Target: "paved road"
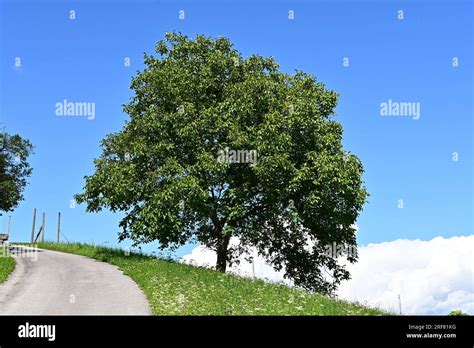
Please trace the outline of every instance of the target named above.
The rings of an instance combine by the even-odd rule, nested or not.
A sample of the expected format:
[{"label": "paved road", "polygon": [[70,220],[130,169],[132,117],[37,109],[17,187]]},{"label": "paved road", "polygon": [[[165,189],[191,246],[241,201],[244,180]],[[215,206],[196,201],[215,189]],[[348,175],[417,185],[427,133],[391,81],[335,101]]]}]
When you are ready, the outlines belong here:
[{"label": "paved road", "polygon": [[41,249],[34,249],[25,247],[13,253],[17,263],[16,268],[4,284],[0,285],[0,315],[147,315],[151,314],[146,297],[137,285],[129,277],[124,275],[118,268],[107,263],[81,256]]}]

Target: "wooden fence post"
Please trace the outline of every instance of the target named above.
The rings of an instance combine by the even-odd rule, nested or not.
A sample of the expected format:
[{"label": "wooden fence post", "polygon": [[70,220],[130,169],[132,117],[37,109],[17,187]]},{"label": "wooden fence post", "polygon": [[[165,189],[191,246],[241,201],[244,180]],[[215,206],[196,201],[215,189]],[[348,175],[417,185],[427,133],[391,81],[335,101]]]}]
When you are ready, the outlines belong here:
[{"label": "wooden fence post", "polygon": [[43,212],[42,221],[42,242],[44,242],[44,238],[45,230],[44,225],[45,227],[45,212]]},{"label": "wooden fence post", "polygon": [[31,243],[34,243],[34,235],[35,229],[36,213],[36,208],[34,208],[33,220],[32,227],[31,239]]},{"label": "wooden fence post", "polygon": [[10,236],[11,219],[11,216],[9,216],[8,224],[7,235]]},{"label": "wooden fence post", "polygon": [[60,239],[60,228],[61,214],[62,213],[58,212],[58,219],[57,234],[57,243],[59,243]]}]

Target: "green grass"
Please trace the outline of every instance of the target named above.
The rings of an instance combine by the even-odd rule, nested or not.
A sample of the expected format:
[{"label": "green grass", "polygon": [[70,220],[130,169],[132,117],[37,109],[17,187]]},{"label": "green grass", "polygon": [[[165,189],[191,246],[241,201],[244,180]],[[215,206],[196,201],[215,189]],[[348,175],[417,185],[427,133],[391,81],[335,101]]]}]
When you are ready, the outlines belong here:
[{"label": "green grass", "polygon": [[253,280],[204,268],[187,265],[143,255],[131,253],[127,256],[123,250],[76,243],[40,243],[37,247],[82,255],[110,263],[119,267],[124,273],[128,275],[142,288],[149,301],[153,314],[158,315],[391,315],[387,312],[355,303],[343,301],[277,284],[270,284],[260,280]]},{"label": "green grass", "polygon": [[0,250],[0,283],[2,283],[6,280],[10,273],[14,270],[15,266],[15,261],[12,257],[5,254],[4,249]]}]

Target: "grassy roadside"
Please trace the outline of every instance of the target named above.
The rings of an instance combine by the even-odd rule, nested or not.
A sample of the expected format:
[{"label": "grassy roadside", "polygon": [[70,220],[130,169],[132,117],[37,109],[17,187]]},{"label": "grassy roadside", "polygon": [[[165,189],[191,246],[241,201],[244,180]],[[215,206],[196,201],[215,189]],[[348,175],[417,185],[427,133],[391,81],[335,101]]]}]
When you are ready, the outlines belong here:
[{"label": "grassy roadside", "polygon": [[266,283],[260,280],[252,280],[203,268],[196,267],[133,253],[128,255],[122,250],[76,243],[40,243],[37,247],[53,250],[83,255],[118,266],[123,272],[131,277],[144,291],[155,315],[390,315],[390,313],[358,304],[337,300],[317,294],[307,292],[280,285]]},{"label": "grassy roadside", "polygon": [[2,283],[6,280],[10,273],[14,270],[15,266],[15,261],[12,257],[7,255],[3,255],[1,251],[0,253],[0,283]]}]

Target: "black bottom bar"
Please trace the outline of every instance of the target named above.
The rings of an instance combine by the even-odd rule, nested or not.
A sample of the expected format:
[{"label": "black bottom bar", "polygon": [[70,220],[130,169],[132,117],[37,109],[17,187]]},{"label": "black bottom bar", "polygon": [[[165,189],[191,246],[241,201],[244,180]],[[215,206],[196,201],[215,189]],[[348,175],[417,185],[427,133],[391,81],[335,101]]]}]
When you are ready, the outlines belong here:
[{"label": "black bottom bar", "polygon": [[125,345],[134,347],[190,345],[196,346],[213,344],[224,346],[234,345],[241,346],[282,345],[294,347],[299,346],[353,346],[370,344],[400,346],[429,346],[446,345],[450,347],[472,347],[474,342],[473,323],[472,317],[438,316],[351,317],[185,317],[79,316],[5,316],[0,318],[0,348],[34,346],[100,346],[109,345],[118,346]]}]

